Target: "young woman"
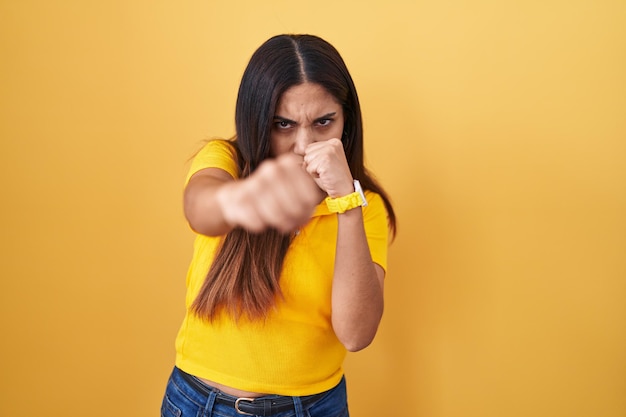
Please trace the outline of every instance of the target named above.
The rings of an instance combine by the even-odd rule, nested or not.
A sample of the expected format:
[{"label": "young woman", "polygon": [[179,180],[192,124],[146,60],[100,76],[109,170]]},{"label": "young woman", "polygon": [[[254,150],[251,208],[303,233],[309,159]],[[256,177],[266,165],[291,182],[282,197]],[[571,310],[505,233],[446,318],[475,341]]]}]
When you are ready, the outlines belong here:
[{"label": "young woman", "polygon": [[162,404],[162,416],[262,416],[331,417],[348,416],[345,381],[341,364],[347,351],[357,351],[372,343],[383,312],[383,284],[387,260],[388,237],[395,232],[395,215],[388,196],[364,167],[361,111],[354,83],[338,51],[326,41],[312,35],[280,35],[267,40],[253,55],[242,78],[236,106],[236,140],[212,140],[194,158],[184,190],[184,212],[192,229],[197,233],[193,257],[187,278],[187,312],[176,341],[176,365],[170,378]]}]

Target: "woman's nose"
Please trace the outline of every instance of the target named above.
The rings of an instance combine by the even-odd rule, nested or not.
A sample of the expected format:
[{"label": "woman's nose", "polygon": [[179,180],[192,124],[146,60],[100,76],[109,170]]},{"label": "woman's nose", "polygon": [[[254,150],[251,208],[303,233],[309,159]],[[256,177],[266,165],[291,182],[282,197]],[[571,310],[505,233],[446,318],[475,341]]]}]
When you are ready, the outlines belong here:
[{"label": "woman's nose", "polygon": [[307,128],[301,127],[296,133],[295,141],[294,146],[294,153],[304,156],[307,146],[314,141],[314,139],[311,131]]}]

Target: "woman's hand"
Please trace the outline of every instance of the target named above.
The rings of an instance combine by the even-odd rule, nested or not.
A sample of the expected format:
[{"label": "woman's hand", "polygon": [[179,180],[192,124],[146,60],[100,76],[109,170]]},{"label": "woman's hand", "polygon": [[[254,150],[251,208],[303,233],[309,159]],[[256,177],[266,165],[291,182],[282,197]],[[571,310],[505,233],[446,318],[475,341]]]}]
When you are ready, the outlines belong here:
[{"label": "woman's hand", "polygon": [[306,223],[310,218],[316,206],[323,196],[315,182],[303,168],[302,157],[292,154],[286,154],[263,162],[251,176],[241,181],[232,181],[225,184],[217,190],[216,198],[221,209],[224,220],[231,228],[238,226],[254,232],[258,232],[271,227],[283,232],[289,232]]},{"label": "woman's hand", "polygon": [[[384,283],[384,270],[372,261],[365,232],[362,209],[358,208],[344,213],[337,216],[337,238],[332,293],[332,326],[339,340],[349,351],[358,351],[369,345],[375,336],[381,319],[384,307],[383,293]],[[337,139],[310,143],[306,148],[304,156],[305,168],[320,188],[333,198],[344,196],[354,192],[353,180],[341,141]]]},{"label": "woman's hand", "polygon": [[273,228],[286,233],[294,230],[308,222],[316,206],[326,194],[332,197],[344,196],[353,192],[353,181],[341,141],[337,138],[308,144],[304,157],[291,152],[263,162],[250,177],[236,181],[224,171],[214,168],[207,168],[196,173],[190,180],[185,191],[185,214],[191,227],[199,233],[211,236],[223,235],[238,226],[256,233],[269,228]]},{"label": "woman's hand", "polygon": [[328,139],[330,140],[316,142],[309,144],[305,150],[304,161],[304,165],[306,170],[315,181],[318,186],[329,196],[334,198],[344,196],[354,191],[353,180],[345,154],[342,142],[338,139]]}]

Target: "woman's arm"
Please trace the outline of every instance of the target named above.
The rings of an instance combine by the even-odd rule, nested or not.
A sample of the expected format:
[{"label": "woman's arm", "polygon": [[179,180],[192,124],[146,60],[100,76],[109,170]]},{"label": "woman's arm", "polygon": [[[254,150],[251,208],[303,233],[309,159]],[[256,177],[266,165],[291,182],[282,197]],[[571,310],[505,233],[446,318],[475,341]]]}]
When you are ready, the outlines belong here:
[{"label": "woman's arm", "polygon": [[265,161],[250,177],[242,180],[235,180],[227,172],[217,168],[208,168],[198,171],[190,179],[184,191],[184,213],[192,229],[199,233],[211,236],[223,235],[235,227],[241,227],[254,232],[260,232],[270,226],[284,232],[290,232],[308,221],[315,207],[321,199],[320,191],[313,180],[302,168],[302,158],[292,154]]},{"label": "woman's arm", "polygon": [[[362,209],[357,208],[338,215],[338,228],[332,292],[332,324],[337,337],[349,351],[359,351],[371,343],[375,335],[382,316],[383,308],[383,290],[384,270],[372,260],[365,232]],[[306,169],[320,187],[332,198],[340,197],[354,192],[353,179],[348,166],[341,141],[337,139],[313,143],[307,147],[304,158]]]},{"label": "woman's arm", "polygon": [[195,173],[190,179],[184,191],[183,201],[184,213],[187,220],[191,228],[196,232],[210,236],[215,236],[225,234],[231,230],[232,226],[226,222],[222,206],[217,197],[218,191],[229,183],[234,182],[233,177],[224,170],[217,168],[205,168]]},{"label": "woman's arm", "polygon": [[362,209],[357,208],[338,215],[338,230],[332,293],[332,322],[336,335],[349,351],[358,351],[368,346],[374,340],[383,312],[383,305],[384,269],[372,261],[364,229]]}]

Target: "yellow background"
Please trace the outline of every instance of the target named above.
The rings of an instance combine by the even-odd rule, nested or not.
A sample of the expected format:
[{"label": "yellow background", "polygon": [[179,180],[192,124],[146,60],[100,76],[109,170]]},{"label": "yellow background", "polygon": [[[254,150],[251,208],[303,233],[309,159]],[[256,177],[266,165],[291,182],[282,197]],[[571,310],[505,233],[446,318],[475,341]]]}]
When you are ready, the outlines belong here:
[{"label": "yellow background", "polygon": [[183,313],[184,278],[193,240],[181,212],[181,187],[188,159],[206,137],[233,135],[234,104],[239,79],[250,55],[268,36],[285,32],[311,32],[326,38],[342,52],[359,89],[365,120],[367,161],[391,193],[400,219],[400,233],[390,253],[385,316],[376,342],[364,352],[349,355],[346,365],[353,416],[487,417],[626,416],[626,3],[620,0],[528,1],[290,1],[66,1],[1,0],[0,5],[0,231],[1,416],[157,416],[166,379],[173,364],[173,341]]}]

